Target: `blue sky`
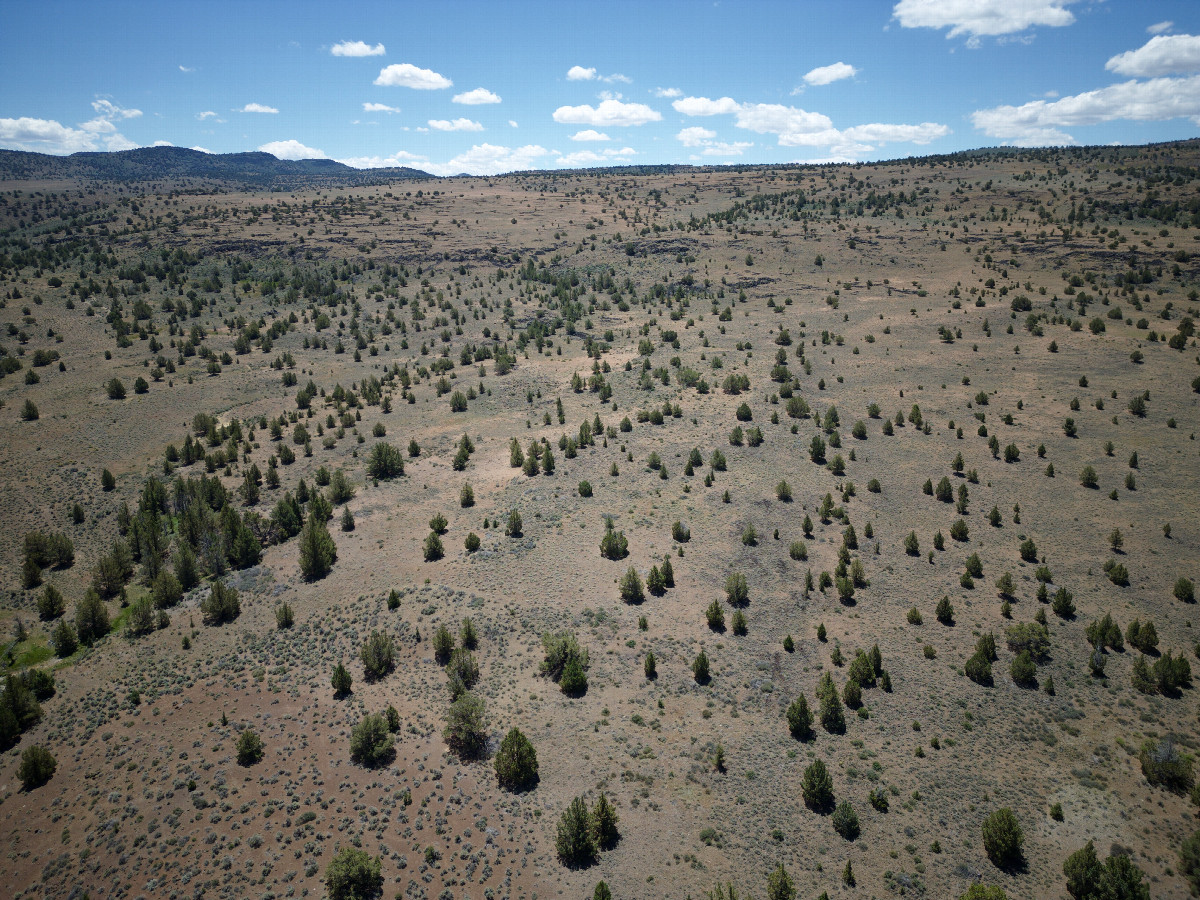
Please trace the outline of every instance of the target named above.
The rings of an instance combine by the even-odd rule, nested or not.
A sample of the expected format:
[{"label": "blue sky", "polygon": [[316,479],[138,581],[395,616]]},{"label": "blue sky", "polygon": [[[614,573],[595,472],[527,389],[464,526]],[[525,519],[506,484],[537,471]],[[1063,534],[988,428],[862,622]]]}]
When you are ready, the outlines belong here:
[{"label": "blue sky", "polygon": [[102,0],[11,0],[0,5],[0,147],[61,154],[167,143],[219,153],[262,149],[284,158],[330,157],[357,166],[410,165],[438,174],[491,174],[518,169],[627,164],[688,163],[703,164],[875,160],[1000,145],[1141,143],[1189,138],[1200,133],[1200,7],[1195,0],[858,0],[843,2],[464,2],[421,3],[241,2],[106,2]]}]

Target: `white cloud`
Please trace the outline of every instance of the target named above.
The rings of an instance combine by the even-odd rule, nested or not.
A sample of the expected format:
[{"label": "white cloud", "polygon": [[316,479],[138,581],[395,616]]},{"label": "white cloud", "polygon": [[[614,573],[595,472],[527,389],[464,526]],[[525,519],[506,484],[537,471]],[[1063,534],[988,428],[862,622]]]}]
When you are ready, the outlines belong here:
[{"label": "white cloud", "polygon": [[154,147],[172,147],[176,145],[168,141],[162,140],[155,140],[152,145]]},{"label": "white cloud", "polygon": [[682,129],[675,137],[686,147],[698,147],[716,137],[717,133],[699,126],[693,126]]},{"label": "white cloud", "polygon": [[753,142],[712,142],[704,147],[701,153],[705,156],[724,157],[741,155],[747,149],[754,146]]},{"label": "white cloud", "polygon": [[1061,27],[1071,25],[1076,19],[1066,7],[1076,0],[898,0],[893,9],[893,15],[904,28],[926,27],[935,29],[950,28],[947,39],[967,35],[971,44],[977,44],[980,37],[1015,34],[1035,26]]},{"label": "white cloud", "polygon": [[497,104],[501,103],[501,97],[493,92],[482,87],[456,95],[452,98],[452,102],[464,105],[474,105]]},{"label": "white cloud", "polygon": [[597,76],[597,71],[595,67],[586,68],[576,65],[570,68],[567,73],[567,79],[571,81],[579,81],[594,80]]},{"label": "white cloud", "polygon": [[606,134],[597,131],[593,129],[586,129],[578,132],[569,138],[573,141],[609,141],[610,137]]},{"label": "white cloud", "polygon": [[433,130],[446,132],[461,131],[472,131],[476,132],[484,130],[482,124],[466,118],[457,118],[453,120],[436,120],[432,119],[428,121],[428,126]]},{"label": "white cloud", "polygon": [[208,110],[210,111],[203,111],[196,114],[196,118],[201,121],[205,120],[209,118],[217,118],[218,114],[214,111]]},{"label": "white cloud", "polygon": [[632,83],[632,79],[620,73],[614,73],[606,76],[602,76],[601,80],[610,83],[619,83],[628,84]]},{"label": "white cloud", "polygon": [[680,97],[682,96],[682,91],[677,88],[664,88],[658,87],[651,93],[658,98],[670,99]]},{"label": "white cloud", "polygon": [[1170,31],[1174,25],[1175,22],[1168,20],[1153,24],[1147,27],[1146,32],[1152,35],[1156,35],[1163,34]]},{"label": "white cloud", "polygon": [[676,111],[689,116],[706,116],[735,113],[740,105],[730,97],[723,97],[717,100],[711,100],[705,97],[687,97],[673,101],[672,106]]},{"label": "white cloud", "polygon": [[245,113],[277,114],[280,111],[276,108],[254,102],[247,104],[238,111]]},{"label": "white cloud", "polygon": [[443,163],[428,163],[420,167],[432,174],[446,176],[465,173],[471,175],[492,175],[534,168],[539,160],[548,155],[549,151],[538,145],[530,145],[514,148],[483,143]]},{"label": "white cloud", "polygon": [[86,131],[65,126],[54,120],[22,117],[16,119],[0,117],[0,146],[9,149],[55,154],[69,154],[74,152],[96,150],[96,136]]},{"label": "white cloud", "polygon": [[589,105],[559,107],[553,114],[554,121],[564,124],[573,124],[588,125],[600,127],[641,125],[662,119],[661,114],[647,105],[638,103],[625,103],[615,99],[606,99],[594,108]]},{"label": "white cloud", "polygon": [[943,124],[928,122],[914,125],[871,123],[845,129],[842,133],[845,138],[851,141],[877,143],[908,142],[923,145],[951,134],[951,129]]},{"label": "white cloud", "polygon": [[142,117],[142,111],[137,109],[128,109],[122,108],[107,99],[99,98],[90,104],[100,117],[125,119]]},{"label": "white cloud", "polygon": [[189,149],[211,155],[214,152],[204,147],[198,146],[194,146]]},{"label": "white cloud", "polygon": [[1200,36],[1182,35],[1161,35],[1153,37],[1141,47],[1112,57],[1107,61],[1105,68],[1118,74],[1136,78],[1148,78],[1200,70]]},{"label": "white cloud", "polygon": [[332,46],[331,51],[332,56],[347,57],[358,57],[381,56],[386,54],[385,47],[381,42],[373,46],[361,41],[342,41]]},{"label": "white cloud", "polygon": [[397,113],[401,112],[400,108],[390,106],[386,104],[373,102],[363,102],[362,107],[364,112],[376,112]]},{"label": "white cloud", "polygon": [[812,69],[802,77],[808,85],[819,86],[826,85],[842,79],[850,78],[856,75],[858,70],[853,66],[840,61],[833,64]]},{"label": "white cloud", "polygon": [[777,104],[744,104],[737,109],[734,123],[739,127],[759,133],[777,134],[780,146],[817,146],[835,143],[839,138],[839,133],[826,115]]},{"label": "white cloud", "polygon": [[427,157],[403,151],[398,151],[387,157],[353,157],[336,160],[351,167],[362,169],[394,167],[419,167],[429,161]]},{"label": "white cloud", "polygon": [[618,148],[606,148],[599,152],[591,150],[583,150],[568,154],[560,154],[556,161],[556,165],[567,168],[581,167],[586,165],[603,164],[609,165],[623,162],[636,155],[636,151],[630,147]]},{"label": "white cloud", "polygon": [[102,117],[97,118],[81,123],[79,127],[85,131],[97,134],[108,133],[115,133],[117,129],[110,119]]},{"label": "white cloud", "polygon": [[428,69],[423,69],[409,63],[390,65],[382,69],[373,84],[381,86],[397,86],[420,90],[432,90],[449,88],[454,84],[451,80],[440,74]]},{"label": "white cloud", "polygon": [[509,126],[515,129],[519,127],[518,124],[515,120],[510,119],[508,122]]},{"label": "white cloud", "polygon": [[324,152],[318,149],[306,146],[294,139],[270,142],[260,146],[257,150],[273,155],[282,160],[323,159],[328,158]]},{"label": "white cloud", "polygon": [[1200,117],[1200,74],[1184,78],[1158,78],[1147,81],[1129,81],[1048,102],[1041,99],[1018,106],[1007,105],[976,111],[970,115],[973,125],[987,135],[1018,146],[1075,143],[1075,139],[1063,129],[1078,126],[1087,126],[1120,119],[1136,121],[1158,121],[1181,117]]},{"label": "white cloud", "polygon": [[187,67],[179,64],[179,71],[183,73],[192,73],[196,71],[195,67]]}]

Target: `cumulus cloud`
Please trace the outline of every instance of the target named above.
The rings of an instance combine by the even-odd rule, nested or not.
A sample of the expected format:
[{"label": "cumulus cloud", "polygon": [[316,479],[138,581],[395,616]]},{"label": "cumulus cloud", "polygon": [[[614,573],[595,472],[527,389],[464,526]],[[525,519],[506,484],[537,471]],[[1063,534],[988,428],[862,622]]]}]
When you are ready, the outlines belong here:
[{"label": "cumulus cloud", "polygon": [[15,118],[0,118],[0,148],[55,154],[66,154],[97,149],[96,135],[83,130],[71,128],[53,120],[25,117]]},{"label": "cumulus cloud", "polygon": [[336,161],[352,167],[362,169],[400,167],[418,167],[428,162],[427,157],[404,151],[398,151],[387,157],[376,156],[343,158]]},{"label": "cumulus cloud", "polygon": [[475,132],[484,130],[482,124],[466,118],[457,118],[453,120],[442,120],[432,119],[428,121],[428,126],[433,130],[446,132],[463,131],[473,131]]},{"label": "cumulus cloud", "polygon": [[855,76],[858,70],[853,66],[840,61],[833,64],[812,69],[802,77],[805,83],[814,86],[821,86]]},{"label": "cumulus cloud", "polygon": [[687,97],[673,101],[672,106],[676,111],[689,116],[706,116],[735,113],[740,105],[730,97],[724,97],[714,100],[704,97]]},{"label": "cumulus cloud", "polygon": [[576,65],[570,68],[567,73],[567,79],[571,81],[581,81],[594,80],[597,76],[597,69],[593,67],[586,68]]},{"label": "cumulus cloud", "polygon": [[926,122],[917,125],[875,123],[856,126],[846,129],[842,133],[845,139],[856,142],[884,143],[905,142],[923,145],[951,134],[951,129],[944,124]]},{"label": "cumulus cloud", "polygon": [[211,155],[214,152],[210,150],[201,146],[194,146],[189,149],[199,152]]},{"label": "cumulus cloud", "polygon": [[176,145],[168,141],[162,140],[155,140],[152,145],[154,147],[172,147]]},{"label": "cumulus cloud", "polygon": [[949,28],[947,39],[967,35],[969,45],[977,46],[980,37],[1016,34],[1036,26],[1059,27],[1072,25],[1076,18],[1066,7],[1076,0],[898,0],[893,9],[893,17],[905,28]]},{"label": "cumulus cloud", "polygon": [[667,99],[677,98],[682,96],[682,91],[677,88],[670,87],[668,88],[664,88],[658,87],[652,92],[655,97]]},{"label": "cumulus cloud", "polygon": [[451,80],[440,74],[428,69],[423,69],[409,63],[389,65],[381,70],[373,84],[381,86],[397,86],[420,90],[433,90],[449,88],[454,84]]},{"label": "cumulus cloud", "polygon": [[258,150],[273,155],[282,160],[324,159],[328,158],[325,153],[318,149],[309,147],[294,139],[270,142],[259,146]]},{"label": "cumulus cloud", "polygon": [[1168,20],[1153,24],[1147,27],[1146,32],[1152,35],[1157,35],[1169,32],[1174,27],[1174,21]]},{"label": "cumulus cloud", "polygon": [[539,145],[532,144],[514,148],[483,143],[474,146],[469,150],[443,163],[429,162],[420,167],[434,175],[448,176],[458,174],[481,175],[493,175],[534,168],[540,160],[549,155],[549,151]]},{"label": "cumulus cloud", "polygon": [[1088,126],[1115,120],[1154,121],[1200,116],[1200,74],[1184,78],[1157,78],[1147,81],[1129,81],[1076,95],[1067,96],[1051,102],[1040,100],[1017,106],[1008,105],[975,111],[971,116],[972,125],[989,136],[1017,146],[1059,145],[1075,143],[1074,137],[1063,129],[1079,126]]},{"label": "cumulus cloud", "polygon": [[331,46],[331,55],[342,57],[358,57],[381,56],[386,54],[385,47],[381,42],[373,46],[361,41],[343,41]]},{"label": "cumulus cloud", "polygon": [[386,104],[374,102],[363,102],[362,107],[364,112],[374,112],[397,113],[401,112],[400,108],[390,106]]},{"label": "cumulus cloud", "polygon": [[1200,71],[1200,36],[1182,35],[1161,35],[1153,37],[1141,47],[1112,57],[1107,61],[1105,68],[1118,74],[1136,78],[1149,78],[1172,74]]},{"label": "cumulus cloud", "polygon": [[452,102],[464,105],[474,105],[497,104],[501,103],[501,97],[493,92],[482,87],[453,96]]},{"label": "cumulus cloud", "polygon": [[614,99],[606,99],[594,108],[590,105],[570,106],[562,106],[554,111],[553,118],[557,123],[587,125],[599,127],[643,125],[647,123],[662,120],[661,114],[647,105],[638,103],[627,103]]},{"label": "cumulus cloud", "polygon": [[610,165],[628,160],[636,155],[636,151],[630,147],[618,148],[606,148],[601,151],[583,150],[568,154],[559,155],[555,162],[559,167],[574,168],[599,164]]},{"label": "cumulus cloud", "polygon": [[238,111],[245,113],[277,114],[280,110],[266,105],[253,102],[247,104]]},{"label": "cumulus cloud", "polygon": [[609,141],[610,137],[606,134],[597,131],[593,129],[586,129],[578,132],[569,138],[573,141]]},{"label": "cumulus cloud", "polygon": [[196,114],[196,118],[201,121],[203,121],[209,118],[217,118],[218,114],[214,111],[208,110],[210,111],[203,111]]},{"label": "cumulus cloud", "polygon": [[697,147],[702,146],[705,141],[708,141],[716,137],[717,133],[699,126],[693,126],[682,129],[676,136],[679,141],[686,147]]},{"label": "cumulus cloud", "polygon": [[[839,130],[825,114],[779,104],[740,103],[728,97],[713,100],[701,97],[686,97],[672,103],[675,110],[690,116],[733,115],[735,127],[761,134],[775,134],[780,147],[829,147],[833,158],[844,161],[857,159],[876,149],[876,145],[894,142],[926,144],[952,133],[947,126],[930,122],[915,125],[874,123]],[[753,144],[744,142],[725,143],[716,141],[716,132],[695,126],[682,129],[675,137],[686,146],[701,149],[704,155],[737,155]]]},{"label": "cumulus cloud", "polygon": [[111,119],[127,119],[141,117],[143,112],[137,109],[127,109],[121,107],[107,99],[102,98],[98,98],[90,104],[100,117]]}]

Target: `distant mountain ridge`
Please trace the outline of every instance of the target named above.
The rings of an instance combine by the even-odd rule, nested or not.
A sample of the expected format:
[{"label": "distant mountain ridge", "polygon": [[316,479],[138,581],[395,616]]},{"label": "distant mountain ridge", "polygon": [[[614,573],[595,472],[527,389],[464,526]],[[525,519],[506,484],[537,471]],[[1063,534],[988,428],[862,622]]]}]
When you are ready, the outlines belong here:
[{"label": "distant mountain ridge", "polygon": [[93,178],[117,181],[143,181],[170,178],[190,178],[248,183],[260,187],[284,187],[325,182],[356,183],[375,183],[403,179],[426,179],[435,177],[428,173],[408,167],[357,169],[331,159],[282,160],[265,152],[214,154],[178,147],[148,147],[116,152],[80,152],[65,157],[24,151],[0,150],[0,181],[18,179]]}]

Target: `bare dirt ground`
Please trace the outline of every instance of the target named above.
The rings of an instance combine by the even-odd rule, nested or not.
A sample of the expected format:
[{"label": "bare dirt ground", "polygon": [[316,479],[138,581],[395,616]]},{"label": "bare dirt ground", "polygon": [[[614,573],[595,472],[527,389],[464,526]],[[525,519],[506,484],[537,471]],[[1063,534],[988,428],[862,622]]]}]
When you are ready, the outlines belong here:
[{"label": "bare dirt ground", "polygon": [[[1129,853],[1157,897],[1187,897],[1177,848],[1197,827],[1189,796],[1148,784],[1137,755],[1144,742],[1172,736],[1184,753],[1196,752],[1197,693],[1135,690],[1133,662],[1171,652],[1197,663],[1196,607],[1173,596],[1177,579],[1200,577],[1199,359],[1185,322],[1197,317],[1198,147],[1182,146],[975,155],[859,166],[504,176],[292,193],[174,192],[167,186],[2,183],[0,346],[21,365],[0,381],[3,632],[29,635],[8,645],[7,670],[53,669],[57,685],[40,718],[0,760],[4,850],[0,878],[14,897],[323,897],[325,865],[351,843],[381,858],[386,897],[588,897],[602,878],[618,898],[699,896],[726,880],[756,894],[781,862],[802,895],[957,897],[976,879],[1002,886],[1010,897],[1065,897],[1062,860],[1092,839],[1099,854]],[[22,589],[25,534],[64,532],[75,545],[74,565],[40,574],[65,594],[67,622],[122,529],[122,502],[135,514],[147,479],[200,478],[207,463],[164,462],[168,445],[181,450],[199,412],[242,434],[199,440],[235,511],[270,519],[280,497],[341,468],[354,486],[352,532],[329,520],[338,558],[326,578],[303,580],[298,537],[264,545],[257,565],[207,575],[150,635],[131,636],[119,596],[104,602],[117,627],[93,647],[57,661],[35,604],[45,587]],[[492,748],[516,725],[537,748],[541,782],[523,795],[501,790],[489,761],[460,761],[441,738],[450,695],[430,639],[472,618]],[[829,671],[841,693],[855,652],[877,646],[893,689],[866,688],[843,733],[791,737],[784,711]],[[556,860],[555,827],[572,798],[614,802],[622,839],[586,870]],[[539,673],[543,632],[573,631],[590,653],[587,693],[570,698]],[[819,758],[860,819],[861,835],[848,841],[801,799],[804,768]],[[350,727],[391,704],[401,715],[394,762],[374,771],[350,762]],[[1155,623],[1159,650],[1109,649],[1102,678],[1092,673],[1086,628],[1102,616]],[[1013,683],[1007,628],[1046,616],[1049,648],[1031,687]],[[985,854],[980,823],[1009,806],[1024,830],[1023,861],[1001,870]],[[639,604],[622,603],[618,582],[632,565],[644,580],[669,555],[676,586]],[[358,650],[374,628],[396,639],[396,671],[367,683]],[[199,607],[214,577],[240,590],[241,615],[225,625],[205,625]],[[835,570],[850,525],[864,577],[848,598],[820,578]],[[550,446],[555,472],[530,477],[508,463],[511,439]],[[45,786],[21,789],[21,752],[34,743],[52,751],[58,768]],[[403,477],[371,479],[366,457],[381,440],[404,453]],[[990,686],[967,678],[963,668],[987,632],[998,646]],[[746,634],[735,634],[723,584],[732,572],[747,578]],[[280,481],[249,508],[240,490],[252,465],[265,476],[274,460]],[[247,726],[264,739],[263,760],[240,767],[234,743]],[[627,559],[600,556],[606,518],[629,539]],[[430,518],[445,515],[444,559],[422,558]],[[1065,586],[1077,610],[1065,618],[1037,599],[1040,566],[1050,599]],[[329,677],[339,661],[352,672],[353,695],[335,700]],[[165,517],[167,569],[179,558],[180,521]],[[148,593],[143,559],[125,585],[127,603]],[[698,685],[690,666],[702,648],[712,663],[711,681]],[[603,428],[589,447],[566,443],[597,418]],[[704,611],[717,599],[730,630],[710,630]],[[948,504],[922,491],[947,477],[955,496]],[[463,434],[475,447],[461,471],[452,464]],[[994,584],[1007,571],[1015,581],[1007,607]],[[305,411],[295,397],[310,379],[319,391]],[[294,609],[294,628],[275,627],[280,603]],[[1128,585],[1106,578],[1108,561],[1126,566]],[[943,595],[954,605],[952,625],[934,617]],[[309,429],[311,457],[292,438],[297,423]],[[827,443],[825,465],[809,459],[816,435]],[[524,520],[521,537],[504,534],[511,510]],[[511,372],[496,372],[499,347],[515,356]],[[963,586],[971,553],[984,573]],[[657,657],[657,679],[642,673],[647,651]],[[114,376],[128,389],[118,401],[105,388]],[[60,357],[34,367],[39,349]]]}]

